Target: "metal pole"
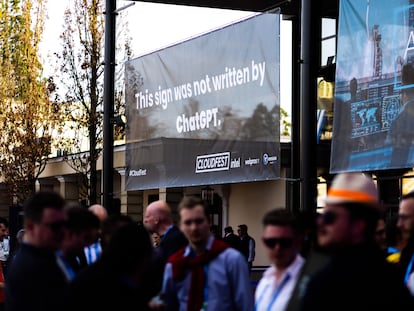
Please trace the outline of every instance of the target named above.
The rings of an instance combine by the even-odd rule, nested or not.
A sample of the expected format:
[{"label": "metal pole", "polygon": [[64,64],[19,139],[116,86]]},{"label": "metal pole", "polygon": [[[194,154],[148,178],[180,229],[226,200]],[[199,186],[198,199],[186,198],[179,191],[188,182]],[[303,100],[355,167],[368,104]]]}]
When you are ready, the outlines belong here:
[{"label": "metal pole", "polygon": [[292,115],[291,119],[292,121],[291,148],[291,169],[290,176],[293,180],[288,184],[290,185],[289,198],[289,207],[294,211],[300,210],[300,195],[301,183],[300,166],[301,161],[300,142],[300,130],[301,126],[300,109],[300,93],[296,90],[299,90],[301,85],[300,76],[300,70],[301,66],[300,61],[300,54],[301,40],[300,36],[301,26],[300,8],[296,8],[297,12],[292,20],[292,51],[293,55],[292,60]]},{"label": "metal pole", "polygon": [[320,65],[321,35],[321,20],[317,10],[320,6],[319,0],[302,0],[301,3],[301,103],[301,124],[302,176],[303,180],[301,192],[301,210],[316,210],[317,190],[316,148],[316,117],[317,97],[316,93],[317,81],[317,69]]},{"label": "metal pole", "polygon": [[114,135],[114,131],[112,121],[114,114],[114,96],[115,62],[115,20],[116,0],[106,0],[105,31],[105,37],[104,60],[105,65],[104,72],[104,103],[103,126],[103,205],[108,211],[112,211],[113,199],[113,170],[114,162],[113,157],[114,149],[113,145]]}]

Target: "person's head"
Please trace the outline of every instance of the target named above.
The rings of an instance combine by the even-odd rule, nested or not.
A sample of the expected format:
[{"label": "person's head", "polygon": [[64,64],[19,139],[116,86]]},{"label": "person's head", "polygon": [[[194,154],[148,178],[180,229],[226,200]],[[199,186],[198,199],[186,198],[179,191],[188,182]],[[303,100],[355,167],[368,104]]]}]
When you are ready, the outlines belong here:
[{"label": "person's head", "polygon": [[204,248],[209,238],[210,234],[210,223],[206,208],[203,202],[200,198],[192,196],[185,196],[179,204],[178,209],[179,214],[180,218],[180,228],[181,230],[189,241],[192,248],[196,250]]},{"label": "person's head", "polygon": [[210,230],[211,234],[212,234],[217,238],[221,238],[220,230],[218,225],[214,225],[214,224],[210,226]]},{"label": "person's head", "polygon": [[3,217],[0,217],[0,241],[1,241],[8,236],[8,233],[9,223],[7,219]]},{"label": "person's head", "polygon": [[399,204],[397,227],[400,232],[402,239],[406,241],[414,235],[414,191],[413,191],[403,196]]},{"label": "person's head", "polygon": [[224,233],[226,234],[230,234],[234,233],[233,228],[230,226],[228,226],[224,228]]},{"label": "person's head", "polygon": [[246,236],[247,234],[248,229],[247,225],[243,224],[241,224],[240,226],[239,224],[237,231],[239,236],[242,237]]},{"label": "person's head", "polygon": [[100,221],[98,217],[90,211],[82,207],[78,206],[79,207],[71,207],[66,210],[66,216],[65,233],[61,248],[64,255],[75,255],[83,252],[83,249],[96,241],[97,233],[100,227]]},{"label": "person's head", "polygon": [[130,216],[123,214],[112,214],[114,215],[110,215],[107,219],[106,218],[102,225],[102,232],[101,245],[103,249],[104,250],[105,250],[115,232],[120,228],[133,222],[132,218]]},{"label": "person's head", "polygon": [[152,232],[151,236],[153,244],[154,247],[158,247],[160,245],[161,239],[160,235],[158,233],[154,232]]},{"label": "person's head", "polygon": [[403,66],[401,80],[402,88],[401,95],[403,104],[404,103],[409,100],[413,100],[412,99],[414,95],[414,69],[413,64],[409,63],[408,63]]},{"label": "person's head", "polygon": [[102,262],[108,265],[112,273],[128,277],[130,281],[134,281],[139,282],[142,275],[147,267],[153,253],[153,248],[149,234],[145,227],[132,222],[119,226],[110,238],[107,246],[102,255]]},{"label": "person's head", "polygon": [[16,240],[19,246],[24,241],[25,229],[21,229],[17,232],[16,236]]},{"label": "person's head", "polygon": [[171,210],[169,206],[166,201],[162,200],[158,200],[149,204],[146,209],[144,217],[144,224],[148,231],[152,232],[156,232],[160,235],[163,235],[170,225],[171,226],[173,223]]},{"label": "person's head", "polygon": [[263,227],[263,231],[262,240],[265,246],[267,254],[272,263],[279,269],[285,269],[294,261],[300,249],[301,241],[301,235],[300,224],[296,217],[289,211],[284,209],[275,209],[265,214],[262,221]]},{"label": "person's head", "polygon": [[323,212],[319,217],[317,222],[318,230],[318,234],[317,238],[319,246],[323,248],[335,248],[352,245],[374,243],[376,225],[380,214],[380,206],[377,188],[375,184],[371,178],[361,173],[341,173],[336,175],[329,190],[325,201],[326,205]]},{"label": "person's head", "polygon": [[65,223],[65,210],[64,212],[65,201],[57,192],[37,192],[27,201],[24,207],[24,214],[25,242],[39,248],[49,249],[54,251],[60,248],[63,237],[63,230]]},{"label": "person's head", "polygon": [[377,224],[375,234],[375,238],[376,242],[378,245],[382,250],[386,250],[388,246],[387,232],[386,229],[386,223],[384,219],[385,218],[379,218],[377,222]]},{"label": "person's head", "polygon": [[91,212],[97,216],[101,223],[108,217],[108,213],[105,207],[99,204],[93,204],[88,208],[90,212]]}]

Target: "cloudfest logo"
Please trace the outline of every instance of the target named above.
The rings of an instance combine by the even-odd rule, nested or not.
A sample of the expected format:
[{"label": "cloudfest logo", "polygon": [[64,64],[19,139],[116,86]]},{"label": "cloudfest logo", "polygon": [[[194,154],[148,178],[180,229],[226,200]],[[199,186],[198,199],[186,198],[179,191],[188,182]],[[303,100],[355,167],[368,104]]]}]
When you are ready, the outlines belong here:
[{"label": "cloudfest logo", "polygon": [[197,156],[196,160],[196,164],[195,173],[203,173],[207,172],[220,171],[229,170],[230,164],[230,152],[222,152],[224,153],[219,153],[207,155],[203,155]]}]

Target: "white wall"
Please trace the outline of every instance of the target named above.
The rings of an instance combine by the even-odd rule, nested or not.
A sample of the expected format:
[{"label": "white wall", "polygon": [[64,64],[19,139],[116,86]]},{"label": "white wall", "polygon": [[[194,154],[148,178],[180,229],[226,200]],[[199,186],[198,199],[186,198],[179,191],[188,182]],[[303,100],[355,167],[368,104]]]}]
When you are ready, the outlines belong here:
[{"label": "white wall", "polygon": [[265,266],[270,264],[261,241],[262,231],[262,226],[261,222],[264,215],[267,211],[276,208],[285,208],[286,194],[286,182],[281,180],[279,181],[273,181],[253,182],[237,184],[232,184],[231,189],[229,203],[228,225],[232,226],[235,232],[239,224],[246,224],[248,227],[248,233],[256,240],[256,257],[254,263],[255,266]]}]

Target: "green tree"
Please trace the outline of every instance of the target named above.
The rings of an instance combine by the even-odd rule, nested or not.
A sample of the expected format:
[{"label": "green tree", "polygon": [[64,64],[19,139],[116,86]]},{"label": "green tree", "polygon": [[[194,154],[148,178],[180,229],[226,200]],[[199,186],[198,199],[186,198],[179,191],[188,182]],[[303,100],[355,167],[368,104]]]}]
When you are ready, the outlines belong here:
[{"label": "green tree", "polygon": [[288,112],[284,109],[281,106],[280,111],[280,117],[281,135],[284,136],[290,136],[291,127],[291,123],[288,118],[289,118]]},{"label": "green tree", "polygon": [[0,174],[16,204],[21,203],[35,191],[35,182],[44,169],[51,149],[51,136],[56,132],[60,132],[60,108],[49,100],[50,88],[48,81],[42,78],[42,66],[38,58],[39,44],[41,38],[45,13],[42,0],[38,0],[34,3],[30,0],[0,0],[0,124],[2,131],[0,138]]},{"label": "green tree", "polygon": [[[80,188],[80,199],[87,199],[92,204],[97,202],[100,194],[98,183],[97,161],[102,149],[102,134],[103,90],[104,54],[104,15],[103,8],[104,0],[73,0],[64,15],[64,27],[61,37],[63,48],[61,52],[55,54],[60,67],[60,78],[61,88],[64,92],[63,99],[59,99],[65,108],[67,118],[66,123],[70,130],[70,137],[66,136],[60,142],[71,155],[67,157],[68,164],[80,175],[83,182]],[[116,103],[118,112],[122,112],[124,105],[122,87],[117,87],[116,92]],[[117,50],[125,56],[130,57],[129,41],[125,39],[124,44]],[[122,130],[116,129],[116,136],[124,136]]]}]

